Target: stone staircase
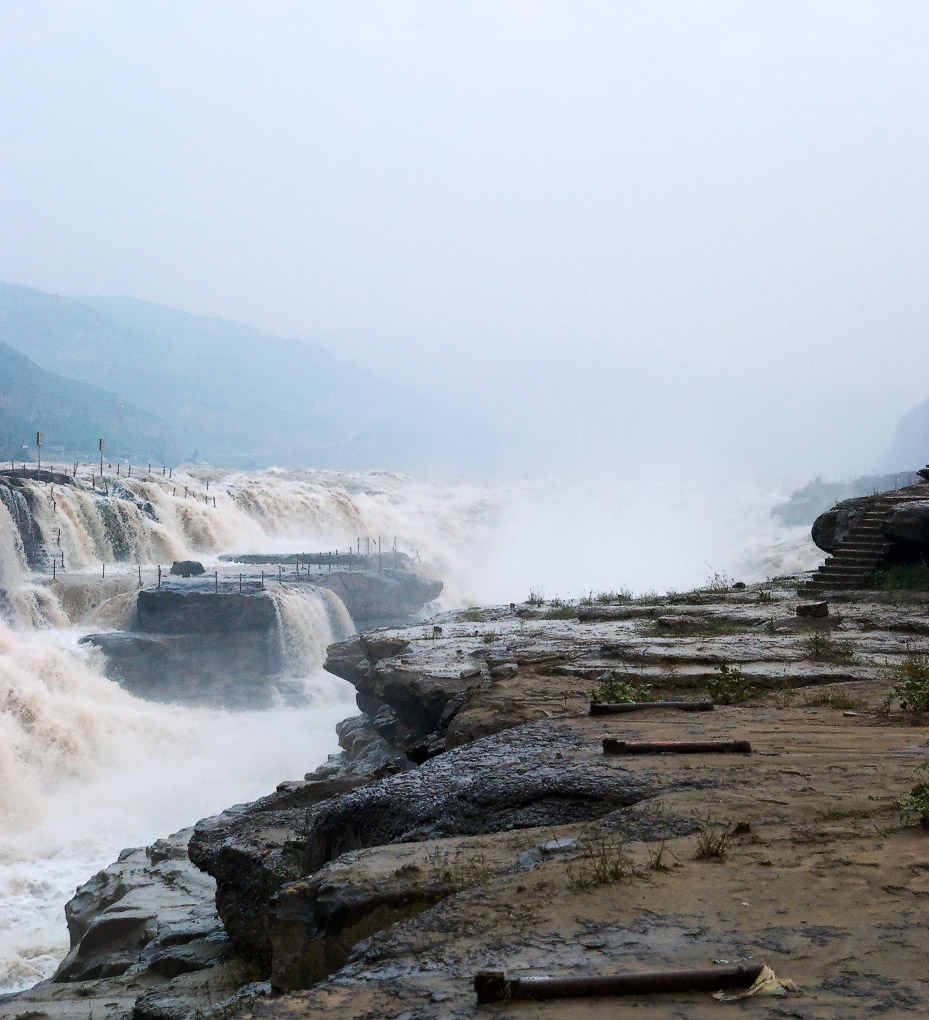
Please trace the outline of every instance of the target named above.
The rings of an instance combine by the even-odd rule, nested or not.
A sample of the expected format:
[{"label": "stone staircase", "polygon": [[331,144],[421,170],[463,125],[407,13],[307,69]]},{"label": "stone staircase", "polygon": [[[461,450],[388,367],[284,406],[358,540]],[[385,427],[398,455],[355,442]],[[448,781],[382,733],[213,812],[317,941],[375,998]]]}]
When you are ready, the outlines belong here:
[{"label": "stone staircase", "polygon": [[914,499],[912,494],[898,491],[876,496],[868,509],[855,518],[846,537],[837,548],[815,572],[804,589],[812,594],[847,589],[861,589],[868,586],[872,573],[882,564],[891,547],[891,540],[883,534],[880,525],[886,513],[893,505]]}]

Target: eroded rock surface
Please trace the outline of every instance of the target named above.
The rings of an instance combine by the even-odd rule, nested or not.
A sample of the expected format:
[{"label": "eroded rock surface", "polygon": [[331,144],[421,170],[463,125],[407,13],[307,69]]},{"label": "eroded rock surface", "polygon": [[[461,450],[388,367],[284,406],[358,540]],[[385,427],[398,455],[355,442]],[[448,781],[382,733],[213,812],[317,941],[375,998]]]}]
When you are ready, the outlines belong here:
[{"label": "eroded rock surface", "polygon": [[72,949],[53,976],[52,982],[72,982],[149,970],[163,977],[174,977],[179,973],[210,968],[230,954],[230,945],[214,904],[215,882],[191,864],[185,849],[192,830],[187,828],[148,847],[123,851],[118,861],[95,875],[78,890],[65,909]]},{"label": "eroded rock surface", "polygon": [[441,755],[418,768],[363,785],[323,800],[321,784],[307,783],[251,806],[239,815],[198,826],[189,846],[192,860],[217,880],[217,907],[239,951],[267,971],[272,961],[269,927],[274,897],[290,882],[310,875],[343,852],[389,843],[426,841],[453,835],[470,835],[588,820],[640,800],[654,792],[647,776],[636,774],[563,724],[538,723],[505,731]]}]

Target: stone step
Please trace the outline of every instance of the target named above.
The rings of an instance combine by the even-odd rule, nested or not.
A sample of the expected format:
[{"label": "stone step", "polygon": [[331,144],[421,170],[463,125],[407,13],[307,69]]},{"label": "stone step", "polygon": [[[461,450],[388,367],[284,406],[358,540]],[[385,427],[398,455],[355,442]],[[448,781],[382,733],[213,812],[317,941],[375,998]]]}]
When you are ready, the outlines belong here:
[{"label": "stone step", "polygon": [[857,583],[846,581],[819,580],[809,582],[806,590],[812,592],[835,591],[847,591],[866,590],[866,586],[862,583]]},{"label": "stone step", "polygon": [[870,572],[856,573],[825,572],[815,575],[815,581],[833,581],[853,584],[866,581],[870,576]]}]

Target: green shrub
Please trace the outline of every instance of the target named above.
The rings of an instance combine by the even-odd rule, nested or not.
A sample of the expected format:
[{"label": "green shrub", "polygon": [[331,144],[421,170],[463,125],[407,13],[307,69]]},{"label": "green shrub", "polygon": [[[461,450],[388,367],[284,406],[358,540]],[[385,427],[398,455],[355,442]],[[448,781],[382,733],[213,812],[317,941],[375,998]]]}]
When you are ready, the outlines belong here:
[{"label": "green shrub", "polygon": [[917,712],[929,711],[929,657],[925,654],[911,653],[902,663],[891,670],[887,676],[894,682],[885,694],[882,707],[888,712],[895,701],[899,702],[901,710]]},{"label": "green shrub", "polygon": [[622,588],[616,591],[603,592],[595,593],[591,591],[588,595],[580,599],[580,605],[585,606],[622,604],[633,601],[633,594],[630,588]]},{"label": "green shrub", "polygon": [[628,674],[618,670],[613,670],[602,675],[600,679],[600,685],[588,692],[589,701],[614,704],[648,701],[651,699],[651,686],[637,684],[630,680]]},{"label": "green shrub", "polygon": [[868,710],[867,702],[844,691],[843,690],[830,690],[810,691],[803,694],[801,707],[827,707],[838,710],[847,710],[859,712]]},{"label": "green shrub", "polygon": [[735,827],[726,823],[721,825],[714,822],[708,817],[701,825],[697,835],[696,859],[718,859],[724,857],[735,833]]},{"label": "green shrub", "polygon": [[724,593],[729,591],[730,581],[725,572],[714,571],[707,579],[703,587],[704,591],[715,593]]},{"label": "green shrub", "polygon": [[752,689],[748,676],[741,669],[723,664],[715,667],[715,675],[706,682],[706,690],[714,702],[725,705],[730,705],[743,700],[750,696]]},{"label": "green shrub", "polygon": [[[904,823],[908,823],[914,820],[924,829],[929,829],[929,782],[921,782],[913,786],[908,794],[899,800],[901,818]],[[929,771],[929,762],[924,762],[918,767],[922,771]]]},{"label": "green shrub", "polygon": [[892,565],[875,573],[874,578],[875,584],[880,590],[891,591],[905,590],[912,591],[929,591],[929,565],[924,560],[916,563]]},{"label": "green shrub", "polygon": [[589,888],[593,886],[631,879],[636,872],[625,844],[602,836],[585,840],[583,847],[583,856],[576,862],[569,863],[567,871],[572,884],[579,888]]}]

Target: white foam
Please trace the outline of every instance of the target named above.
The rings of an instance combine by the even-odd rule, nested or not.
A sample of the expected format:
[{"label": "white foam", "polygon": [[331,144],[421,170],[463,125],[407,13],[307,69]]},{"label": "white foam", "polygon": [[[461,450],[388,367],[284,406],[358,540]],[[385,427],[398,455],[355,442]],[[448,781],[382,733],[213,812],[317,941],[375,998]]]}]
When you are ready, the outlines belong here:
[{"label": "white foam", "polygon": [[62,907],[77,886],[114,859],[125,845],[142,845],[227,806],[266,794],[283,778],[299,778],[337,748],[334,725],[353,710],[352,687],[317,669],[301,678],[312,702],[305,708],[244,713],[186,709],[140,702],[103,677],[89,653],[54,641],[50,633],[16,633],[0,623],[0,902],[0,988],[22,987],[47,976],[68,949]]}]

